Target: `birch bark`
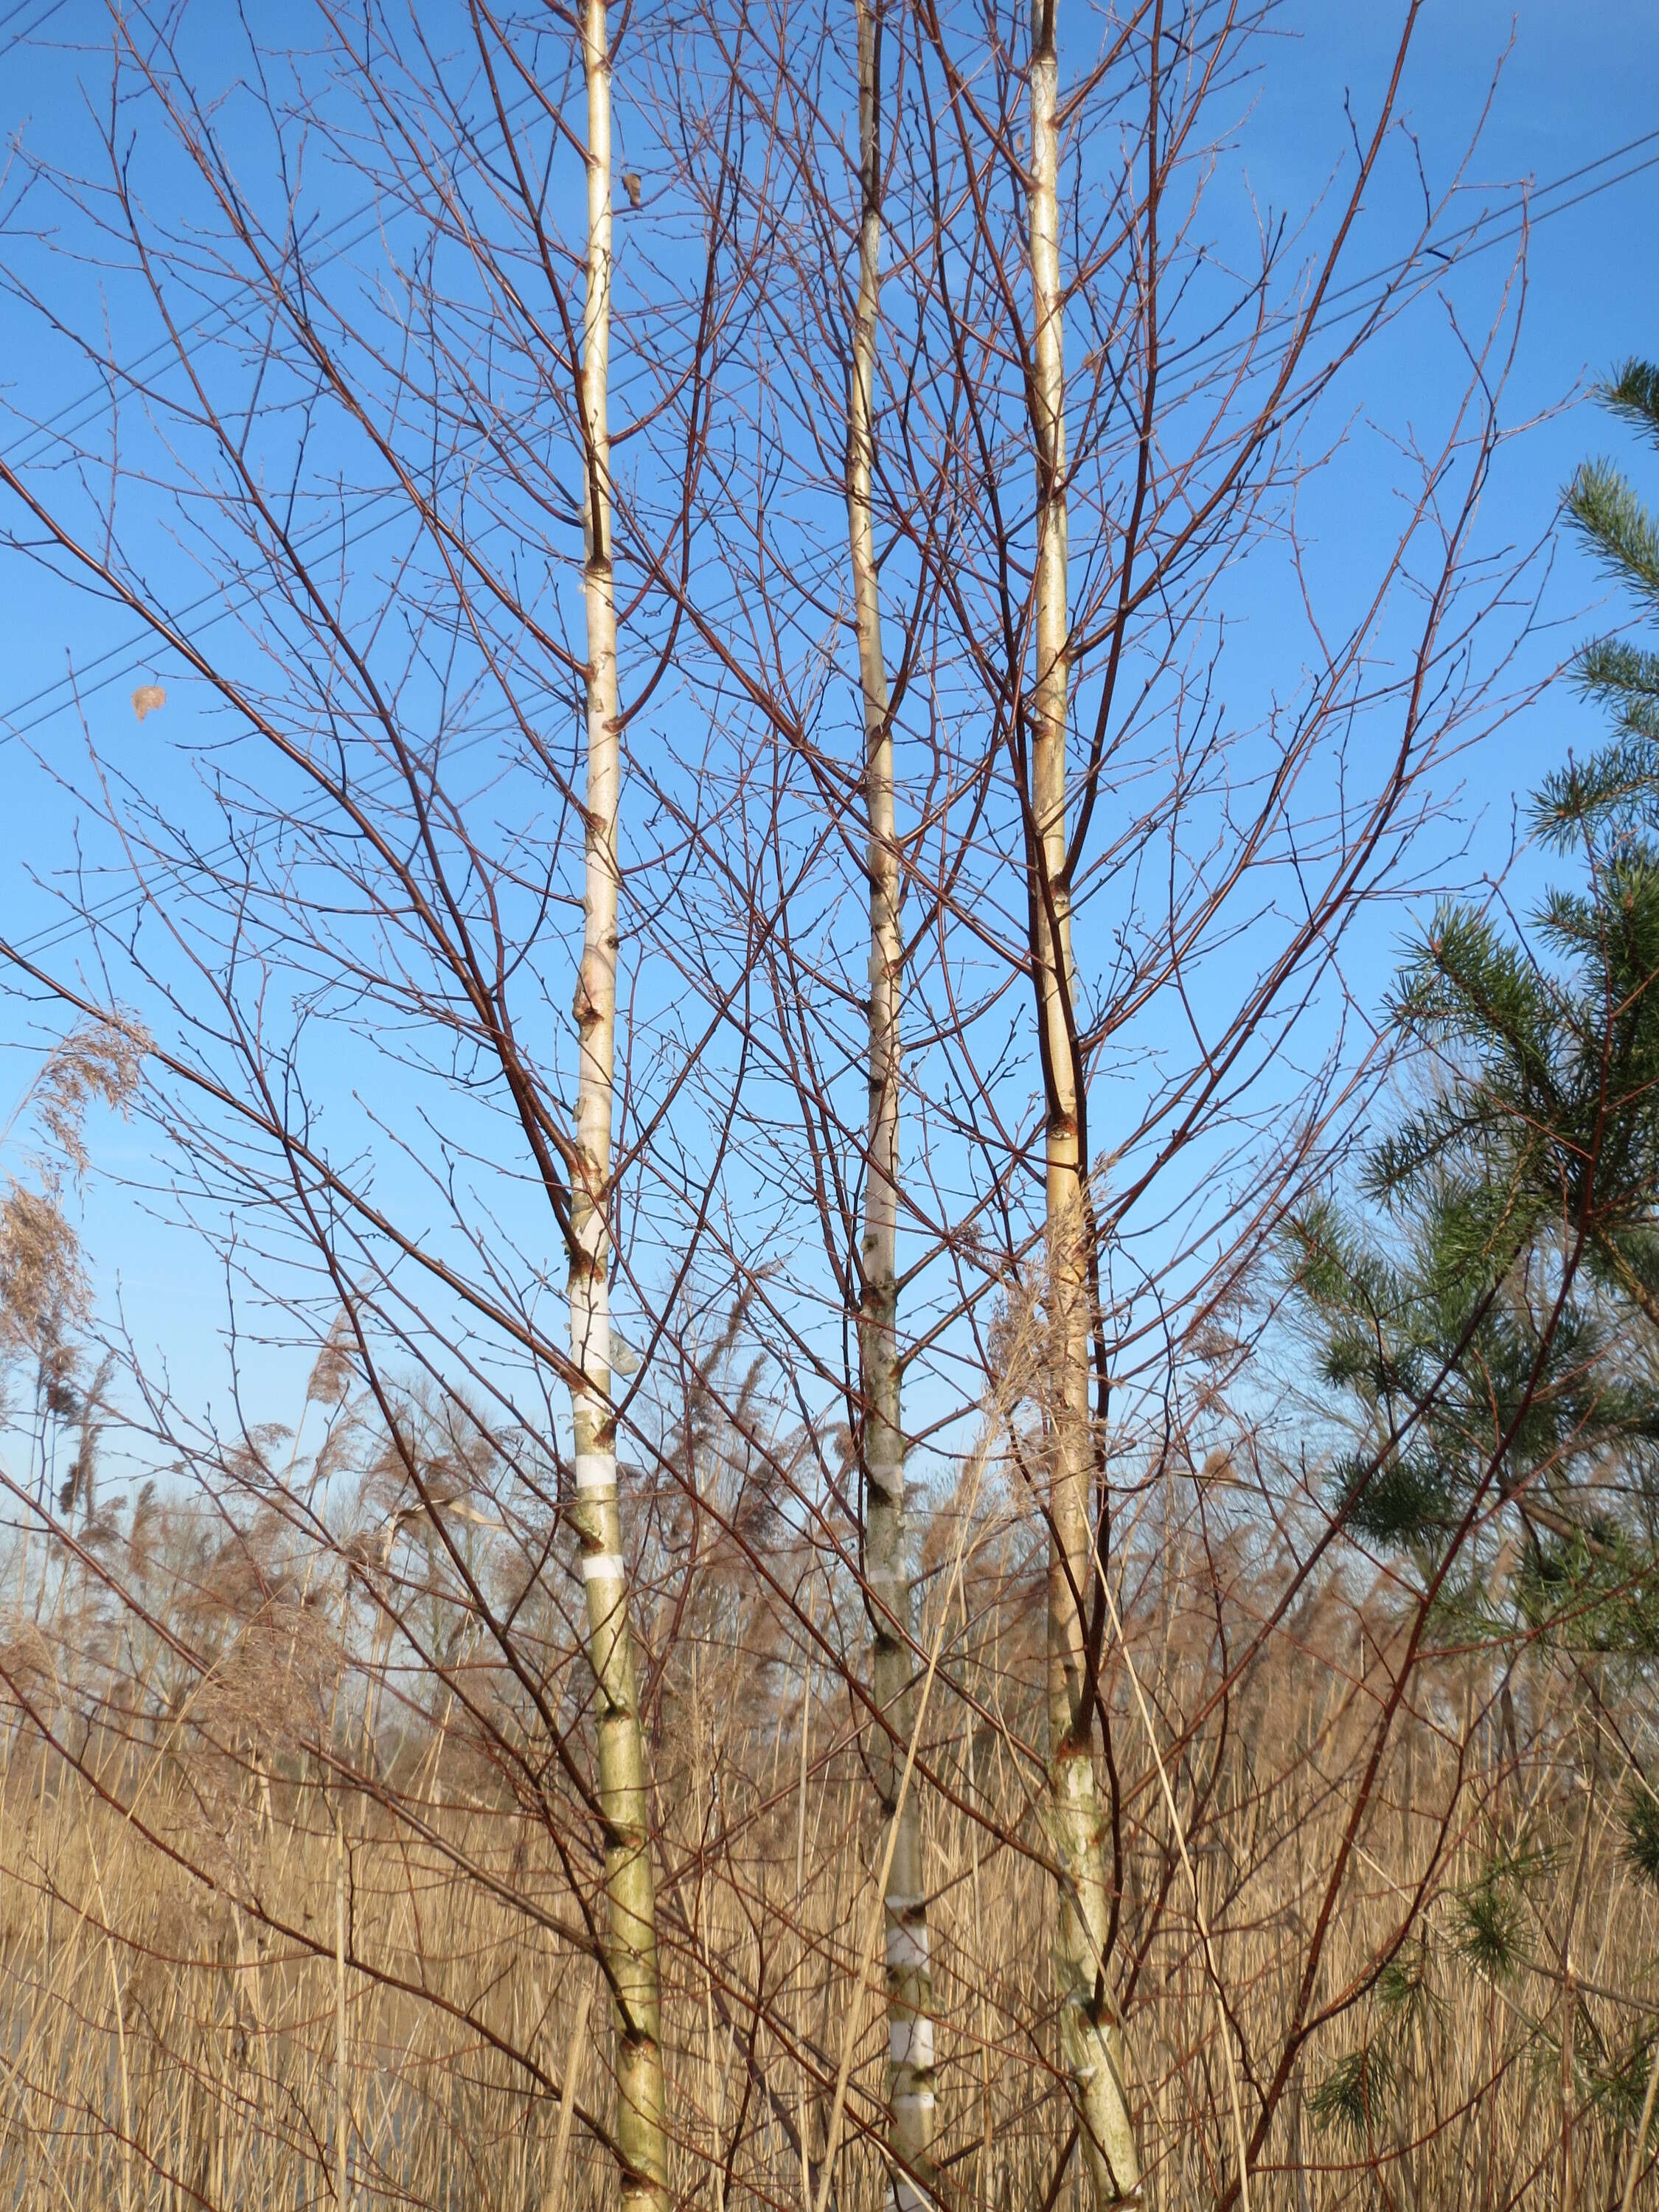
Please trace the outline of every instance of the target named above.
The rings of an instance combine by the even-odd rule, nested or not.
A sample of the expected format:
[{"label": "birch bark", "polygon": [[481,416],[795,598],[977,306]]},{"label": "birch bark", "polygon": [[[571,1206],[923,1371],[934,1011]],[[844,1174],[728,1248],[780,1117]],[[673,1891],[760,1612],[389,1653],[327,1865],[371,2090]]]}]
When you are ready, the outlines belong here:
[{"label": "birch bark", "polygon": [[648,1844],[647,1786],[617,1502],[615,1422],[611,1408],[608,1206],[612,1134],[618,891],[617,827],[620,772],[608,428],[608,371],[612,270],[611,73],[606,0],[584,0],[581,24],[587,107],[587,248],[580,393],[586,449],[585,584],[587,659],[584,944],[573,1005],[578,1031],[577,1171],[572,1179],[568,1294],[573,1359],[583,1380],[572,1391],[577,1524],[586,1594],[588,1654],[596,1684],[599,1795],[605,1838],[605,1962],[616,2021],[617,2135],[623,2161],[622,2203],[640,2212],[666,2212],[668,2199],[653,1872]]},{"label": "birch bark", "polygon": [[874,1766],[885,1821],[899,1814],[884,1897],[890,2142],[896,2154],[891,2200],[900,2212],[923,2206],[934,2130],[933,2024],[920,1808],[915,1791],[898,1806],[900,1777],[914,1720],[913,1604],[907,1553],[896,1279],[902,998],[901,872],[896,830],[893,750],[873,527],[874,392],[882,247],[880,0],[856,0],[859,79],[860,209],[858,290],[852,339],[847,455],[848,530],[865,730],[864,793],[867,818],[866,874],[869,912],[867,1150],[859,1337],[863,1398],[862,1460],[866,1503],[865,1546],[874,1696],[888,1725],[875,1744]]},{"label": "birch bark", "polygon": [[1029,219],[1035,336],[1031,410],[1036,465],[1036,661],[1031,740],[1032,866],[1031,924],[1047,1097],[1045,1220],[1048,1340],[1048,1443],[1051,1544],[1048,1591],[1047,1690],[1051,1826],[1064,1879],[1056,1899],[1054,1946],[1063,2063],[1072,2086],[1095,2204],[1111,2205],[1139,2195],[1139,2166],[1125,2089],[1122,2039],[1114,2022],[1105,1969],[1112,1869],[1094,1768],[1092,1699],[1085,1648],[1085,1613],[1095,1576],[1091,1505],[1094,1451],[1091,1409],[1089,1225],[1077,1048],[1067,845],[1068,595],[1062,296],[1058,236],[1057,0],[1034,0]]}]

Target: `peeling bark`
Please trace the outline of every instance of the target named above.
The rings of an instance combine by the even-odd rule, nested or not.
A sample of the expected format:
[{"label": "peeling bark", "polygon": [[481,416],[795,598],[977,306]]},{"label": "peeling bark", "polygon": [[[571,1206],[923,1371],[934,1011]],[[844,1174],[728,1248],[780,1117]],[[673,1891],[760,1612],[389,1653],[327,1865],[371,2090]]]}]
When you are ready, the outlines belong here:
[{"label": "peeling bark", "polygon": [[923,2206],[934,2130],[934,2060],[929,1944],[919,1802],[913,1790],[898,1807],[900,1776],[914,1719],[913,1603],[907,1552],[896,1278],[902,1003],[902,878],[896,828],[892,740],[872,517],[875,370],[882,252],[879,0],[857,0],[860,198],[859,276],[849,384],[847,465],[848,532],[864,717],[869,929],[868,1123],[860,1319],[865,1542],[874,1697],[888,1725],[876,1741],[874,1764],[884,1818],[899,1813],[884,1899],[890,2144],[896,2155],[891,2200],[900,2212]]},{"label": "peeling bark", "polygon": [[609,1304],[609,1186],[612,1133],[618,901],[617,830],[620,770],[608,434],[608,367],[612,265],[611,82],[606,0],[586,0],[581,20],[588,115],[588,241],[580,392],[586,449],[585,591],[587,645],[585,939],[573,1004],[580,1042],[576,1175],[573,1177],[568,1288],[573,1359],[585,1380],[572,1394],[578,1530],[587,1613],[587,1650],[598,1692],[599,1792],[605,1838],[605,1962],[616,2024],[617,2129],[623,2207],[665,2212],[668,2201],[654,1884],[648,1837],[648,1793],[617,1498]]},{"label": "peeling bark", "polygon": [[1048,1505],[1052,1534],[1048,1592],[1048,1709],[1050,1820],[1064,1880],[1056,1899],[1054,1942],[1062,2059],[1079,2119],[1079,2134],[1096,2206],[1114,2205],[1139,2194],[1139,2164],[1126,2090],[1122,2037],[1113,2016],[1106,1957],[1112,1867],[1093,1761],[1093,1703],[1085,1645],[1085,1611],[1096,1574],[1090,1506],[1095,1448],[1091,1407],[1089,1210],[1082,1145],[1066,845],[1066,742],[1069,672],[1063,304],[1058,236],[1057,0],[1035,0],[1030,78],[1030,233],[1035,334],[1031,410],[1037,473],[1034,686],[1031,744],[1032,934],[1048,1097],[1045,1162]]}]

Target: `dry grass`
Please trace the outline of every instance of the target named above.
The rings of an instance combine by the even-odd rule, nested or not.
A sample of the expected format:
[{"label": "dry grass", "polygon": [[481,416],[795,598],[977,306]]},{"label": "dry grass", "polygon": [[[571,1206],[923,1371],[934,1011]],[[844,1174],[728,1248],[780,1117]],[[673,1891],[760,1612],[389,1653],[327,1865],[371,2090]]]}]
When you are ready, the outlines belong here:
[{"label": "dry grass", "polygon": [[[210,1583],[179,1520],[145,1568],[146,1626],[71,1563],[16,1575],[3,1662],[11,1696],[0,1831],[6,2205],[283,2208],[335,2203],[342,2114],[353,2204],[562,2212],[616,2201],[607,2149],[609,2023],[583,1923],[599,1893],[592,1826],[567,1779],[530,1804],[474,1717],[510,1692],[481,1650],[422,1678],[356,1632],[342,1663],[337,1598],[274,1571],[226,1595],[207,1664],[185,1668],[173,1645],[204,1648]],[[1490,1656],[1425,1661],[1389,1739],[1312,1980],[1312,2009],[1332,2011],[1297,2058],[1249,2178],[1253,2207],[1616,2205],[1640,2101],[1658,1926],[1621,1849],[1620,1774],[1593,1715],[1613,1686],[1558,1659],[1523,1658],[1506,1717]],[[1238,2170],[1217,1980],[1224,1992],[1247,2126],[1274,2075],[1392,1676],[1389,1615],[1334,1579],[1296,1606],[1226,1699],[1215,1703],[1223,1648],[1237,1650],[1275,1593],[1273,1574],[1242,1540],[1204,1546],[1185,1539],[1128,1552],[1127,1622],[1212,1938],[1207,1954],[1120,1650],[1109,1682],[1127,1868],[1119,1956],[1153,2205],[1216,2203]],[[878,1850],[859,1746],[864,1711],[820,1650],[808,1677],[792,1622],[711,1571],[659,1650],[652,1702],[676,2203],[803,2206],[821,2146]],[[1038,1668],[1029,1533],[993,1515],[976,1534],[924,1750],[945,2202],[965,2211],[1048,2202],[1069,2130],[1054,2059],[1031,1686]],[[877,1992],[866,1991],[836,2205],[876,2208],[884,2039]],[[854,1592],[822,1580],[823,1613],[855,1672],[862,1630]],[[580,1668],[564,1665],[562,1711],[580,1704]],[[1054,2201],[1079,2203],[1075,2159]]]}]

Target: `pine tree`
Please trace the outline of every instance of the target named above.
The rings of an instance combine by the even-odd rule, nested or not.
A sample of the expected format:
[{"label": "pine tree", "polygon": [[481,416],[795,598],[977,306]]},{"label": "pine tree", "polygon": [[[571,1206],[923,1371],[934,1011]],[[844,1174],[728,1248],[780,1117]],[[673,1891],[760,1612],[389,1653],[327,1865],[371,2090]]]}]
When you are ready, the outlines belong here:
[{"label": "pine tree", "polygon": [[[1332,1470],[1337,1503],[1358,1539],[1411,1563],[1470,1642],[1484,1634],[1509,1658],[1528,1640],[1618,1665],[1659,1656],[1659,652],[1619,633],[1590,641],[1576,661],[1580,689],[1609,713],[1607,742],[1548,776],[1531,807],[1537,844],[1575,872],[1549,889],[1523,927],[1509,927],[1490,906],[1446,904],[1400,977],[1389,1009],[1423,1077],[1416,1105],[1364,1158],[1355,1204],[1321,1200],[1291,1224],[1294,1283],[1316,1336],[1320,1379],[1350,1413],[1355,1443]],[[1583,465],[1565,494],[1569,520],[1646,623],[1659,616],[1659,527],[1626,478],[1606,460]],[[1508,1841],[1454,1898],[1454,1946],[1466,1968],[1502,1980],[1525,1963],[1527,1879],[1548,1859]],[[1397,2085],[1404,2045],[1387,1979],[1378,1984],[1364,2037],[1316,2087],[1309,2106],[1317,2122],[1368,2142]],[[1627,2051],[1601,2054],[1583,2077],[1589,2101],[1633,2133],[1623,2202],[1628,2212],[1659,2088],[1659,2039],[1641,2035]],[[1659,1866],[1659,1818],[1651,1777],[1632,1775],[1623,1803],[1629,1857],[1649,1880]],[[1602,393],[1608,404],[1659,442],[1659,368],[1632,362]]]},{"label": "pine tree", "polygon": [[[1581,689],[1609,711],[1613,732],[1601,749],[1549,775],[1532,806],[1532,824],[1542,849],[1577,866],[1572,881],[1551,886],[1525,928],[1510,928],[1490,907],[1447,904],[1401,976],[1389,1010],[1427,1074],[1417,1103],[1364,1160],[1358,1206],[1322,1200],[1292,1224],[1297,1285],[1317,1331],[1322,1377],[1358,1416],[1359,1437],[1335,1476],[1353,1529],[1379,1545],[1462,1565],[1448,1589],[1489,1603],[1491,1535],[1516,1565],[1503,1590],[1537,1625],[1567,1601],[1580,1634],[1604,1645],[1659,1649],[1659,1597],[1651,1571],[1659,1496],[1659,653],[1619,633],[1586,645],[1576,663]],[[1659,527],[1626,478],[1606,460],[1582,466],[1565,495],[1571,522],[1647,622],[1659,616]],[[1604,392],[1607,404],[1659,441],[1659,368],[1632,362]]]}]

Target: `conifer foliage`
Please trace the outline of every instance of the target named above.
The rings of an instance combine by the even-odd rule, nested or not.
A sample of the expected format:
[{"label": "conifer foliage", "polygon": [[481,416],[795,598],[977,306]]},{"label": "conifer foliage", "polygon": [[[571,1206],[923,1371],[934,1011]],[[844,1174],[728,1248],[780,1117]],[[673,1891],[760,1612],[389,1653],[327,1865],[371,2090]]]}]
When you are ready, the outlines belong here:
[{"label": "conifer foliage", "polygon": [[[1486,1603],[1500,1589],[1531,1614],[1564,1597],[1592,1640],[1651,1644],[1659,1619],[1649,1577],[1659,1485],[1654,1325],[1659,1319],[1659,654],[1639,635],[1659,614],[1659,526],[1620,470],[1600,459],[1581,466],[1565,495],[1578,533],[1634,607],[1636,637],[1621,629],[1584,647],[1576,665],[1583,692],[1607,709],[1613,729],[1603,746],[1550,774],[1531,805],[1538,848],[1572,869],[1519,925],[1496,902],[1446,904],[1399,978],[1389,1009],[1421,1076],[1415,1104],[1365,1158],[1356,1206],[1322,1200],[1292,1224],[1295,1279],[1317,1332],[1322,1378],[1360,1418],[1355,1443],[1336,1476],[1356,1534],[1407,1553]],[[1659,368],[1632,362],[1603,392],[1608,405],[1659,442]]]}]

